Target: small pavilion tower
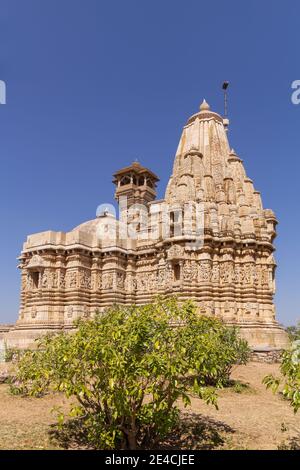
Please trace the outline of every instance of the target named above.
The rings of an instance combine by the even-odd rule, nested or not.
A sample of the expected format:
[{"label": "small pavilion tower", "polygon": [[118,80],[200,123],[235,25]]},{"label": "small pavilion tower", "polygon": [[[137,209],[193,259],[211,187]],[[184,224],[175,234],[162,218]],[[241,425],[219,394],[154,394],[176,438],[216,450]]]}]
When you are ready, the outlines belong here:
[{"label": "small pavilion tower", "polygon": [[113,183],[116,185],[115,198],[120,205],[120,198],[127,197],[127,206],[128,208],[134,204],[146,205],[156,198],[156,185],[159,179],[153,172],[146,168],[136,161],[131,164],[130,166],[123,168],[115,173]]}]

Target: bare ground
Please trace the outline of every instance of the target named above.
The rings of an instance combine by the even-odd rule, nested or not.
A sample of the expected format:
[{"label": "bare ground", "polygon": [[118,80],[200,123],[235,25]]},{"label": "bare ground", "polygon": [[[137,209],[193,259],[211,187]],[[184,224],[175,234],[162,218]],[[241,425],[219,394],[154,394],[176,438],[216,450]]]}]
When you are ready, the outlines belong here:
[{"label": "bare ground", "polygon": [[[218,410],[205,404],[197,398],[192,398],[192,407],[183,410],[183,419],[179,431],[173,434],[162,444],[162,448],[172,449],[177,448],[222,449],[275,449],[285,447],[300,448],[300,413],[294,414],[289,404],[279,395],[273,395],[261,382],[264,376],[271,373],[278,375],[279,365],[270,364],[250,363],[245,366],[239,366],[232,372],[232,379],[239,384],[219,391]],[[0,385],[0,449],[56,449],[61,448],[60,444],[51,438],[49,432],[51,426],[56,420],[55,414],[51,410],[58,407],[68,410],[68,402],[60,395],[54,395],[41,398],[24,398],[10,395],[8,385]]]},{"label": "bare ground", "polygon": [[192,408],[193,414],[201,415],[204,423],[212,423],[205,428],[214,435],[215,431],[222,440],[215,448],[236,449],[276,449],[283,446],[300,448],[300,413],[295,415],[288,402],[279,394],[275,395],[262,384],[262,379],[267,375],[272,373],[279,376],[279,364],[253,363],[236,367],[232,374],[232,379],[248,386],[239,393],[235,391],[237,387],[231,387],[220,391],[218,400],[219,410],[205,404],[199,399],[192,399]]}]

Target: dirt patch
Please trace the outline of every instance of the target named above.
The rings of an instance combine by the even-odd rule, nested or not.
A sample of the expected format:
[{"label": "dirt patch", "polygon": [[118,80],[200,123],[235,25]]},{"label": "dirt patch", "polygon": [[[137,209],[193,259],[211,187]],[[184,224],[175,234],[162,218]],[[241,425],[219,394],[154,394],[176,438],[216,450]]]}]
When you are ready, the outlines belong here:
[{"label": "dirt patch", "polygon": [[[177,431],[173,433],[161,446],[166,449],[273,449],[300,446],[300,412],[295,415],[288,403],[281,397],[265,389],[261,382],[264,376],[271,373],[278,375],[280,367],[276,364],[250,363],[248,365],[236,367],[232,374],[233,386],[220,391],[218,400],[219,410],[207,405],[197,398],[192,398],[192,407],[183,410],[181,423]],[[8,384],[0,385],[0,449],[54,449],[60,448],[59,444],[51,439],[49,432],[56,419],[51,409],[60,407],[64,410],[68,409],[68,402],[62,395],[53,395],[40,398],[24,398],[10,395]]]},{"label": "dirt patch", "polygon": [[55,423],[56,419],[55,415],[51,410],[61,406],[63,410],[68,410],[68,405],[67,400],[62,396],[58,395],[54,395],[41,398],[27,398],[11,395],[9,391],[9,385],[0,385],[0,449],[52,449],[57,448],[56,444],[51,442],[49,432],[51,424]]},{"label": "dirt patch", "polygon": [[237,392],[234,386],[220,391],[218,402],[219,410],[215,410],[212,406],[208,406],[198,399],[192,399],[192,407],[193,413],[201,414],[203,423],[212,419],[225,424],[232,432],[220,431],[219,435],[225,441],[219,444],[218,448],[233,449],[275,449],[290,442],[300,442],[300,413],[295,415],[288,402],[279,395],[275,395],[262,384],[263,376],[270,374],[279,375],[279,364],[250,363],[245,366],[236,367],[232,374],[232,379],[248,386]]}]

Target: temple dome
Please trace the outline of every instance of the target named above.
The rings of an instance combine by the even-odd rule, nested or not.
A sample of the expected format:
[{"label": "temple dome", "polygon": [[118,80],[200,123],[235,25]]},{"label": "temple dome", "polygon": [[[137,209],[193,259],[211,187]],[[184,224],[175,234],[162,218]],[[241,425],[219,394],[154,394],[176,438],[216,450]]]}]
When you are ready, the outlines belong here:
[{"label": "temple dome", "polygon": [[106,213],[94,219],[86,221],[72,229],[72,232],[76,231],[85,232],[91,234],[96,234],[100,232],[102,227],[107,226],[112,227],[116,227],[119,222],[116,220],[115,216],[109,213]]},{"label": "temple dome", "polygon": [[98,225],[99,227],[99,219],[97,218],[95,219],[89,220],[85,222],[84,222],[72,229],[73,233],[75,231],[81,231],[91,233],[95,233],[97,230]]}]

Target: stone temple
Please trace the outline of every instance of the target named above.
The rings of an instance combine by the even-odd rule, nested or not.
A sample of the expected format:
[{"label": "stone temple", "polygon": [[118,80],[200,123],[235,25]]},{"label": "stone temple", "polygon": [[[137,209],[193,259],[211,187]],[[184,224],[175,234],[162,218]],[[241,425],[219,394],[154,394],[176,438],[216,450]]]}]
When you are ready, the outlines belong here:
[{"label": "stone temple", "polygon": [[277,351],[288,345],[286,333],[276,320],[273,299],[275,288],[275,262],[273,254],[277,220],[272,210],[263,208],[260,192],[254,188],[252,180],[246,175],[242,160],[229,146],[227,135],[228,121],[212,111],[204,99],[198,112],[190,117],[183,129],[174,162],[173,170],[163,200],[156,200],[156,187],[159,177],[136,161],[114,174],[115,196],[119,204],[118,220],[110,209],[100,211],[95,219],[81,224],[68,233],[48,231],[28,236],[20,256],[21,284],[20,312],[17,323],[4,335],[8,346],[28,347],[40,333],[72,329],[75,318],[87,318],[113,304],[143,304],[149,302],[157,295],[176,294],[180,300],[193,299],[200,313],[221,318],[229,324],[238,325],[242,334],[255,351]]}]

